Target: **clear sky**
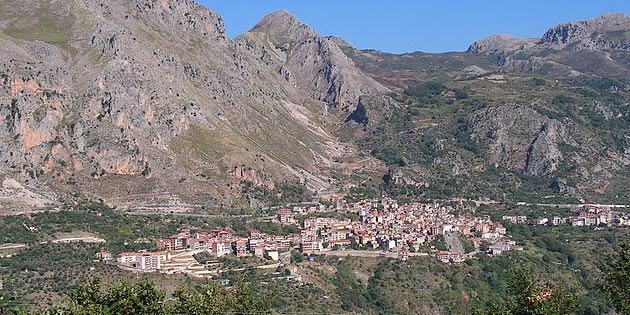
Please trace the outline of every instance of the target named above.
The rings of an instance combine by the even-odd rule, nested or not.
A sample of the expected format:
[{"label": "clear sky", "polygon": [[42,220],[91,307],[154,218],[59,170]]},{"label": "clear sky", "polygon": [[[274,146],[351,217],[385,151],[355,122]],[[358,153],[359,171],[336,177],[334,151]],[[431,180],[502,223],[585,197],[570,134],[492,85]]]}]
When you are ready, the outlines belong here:
[{"label": "clear sky", "polygon": [[305,23],[311,26],[321,35],[334,35],[344,38],[358,48],[365,49],[377,49],[383,51],[397,53],[417,51],[432,52],[459,51],[464,50],[474,41],[495,34],[509,34],[521,37],[540,37],[549,27],[562,22],[590,18],[604,13],[615,12],[630,13],[630,2],[626,0],[440,0],[434,1],[414,0],[236,0],[198,0],[224,17],[228,36],[234,37],[250,29],[261,17],[278,9],[287,9]]}]

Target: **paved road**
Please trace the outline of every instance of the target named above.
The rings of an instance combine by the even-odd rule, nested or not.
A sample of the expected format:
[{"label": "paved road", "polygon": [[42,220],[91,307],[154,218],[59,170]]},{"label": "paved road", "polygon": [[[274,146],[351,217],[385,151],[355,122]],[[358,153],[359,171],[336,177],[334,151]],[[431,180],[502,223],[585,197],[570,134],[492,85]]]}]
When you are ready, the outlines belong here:
[{"label": "paved road", "polygon": [[[378,251],[353,250],[339,250],[337,251],[328,251],[318,252],[317,255],[334,256],[343,257],[347,256],[364,257],[369,257],[376,258],[381,257],[394,258],[398,258],[400,254],[399,253]],[[408,256],[428,256],[428,253],[408,253]]]},{"label": "paved road", "polygon": [[621,208],[630,208],[630,204],[622,205],[624,204],[595,204],[591,203],[571,204],[549,204],[543,203],[511,202],[503,202],[491,200],[476,200],[460,198],[452,198],[450,199],[446,199],[440,201],[458,202],[474,202],[478,206],[484,204],[488,205],[497,204],[505,204],[512,205],[514,204],[522,206],[530,206],[553,207],[563,208],[582,207],[598,207]]},{"label": "paved road", "polygon": [[581,207],[599,207],[620,208],[630,208],[630,205],[624,205],[602,204],[535,204],[521,202],[516,204],[518,205],[531,206],[554,207],[564,208]]},{"label": "paved road", "polygon": [[0,250],[17,249],[26,248],[27,246],[27,244],[13,244],[7,243],[9,244],[0,244]]},{"label": "paved road", "polygon": [[139,216],[177,216],[199,218],[249,218],[254,216],[250,214],[239,215],[221,214],[202,214],[190,213],[166,212],[144,211],[129,211],[124,213],[128,215]]}]

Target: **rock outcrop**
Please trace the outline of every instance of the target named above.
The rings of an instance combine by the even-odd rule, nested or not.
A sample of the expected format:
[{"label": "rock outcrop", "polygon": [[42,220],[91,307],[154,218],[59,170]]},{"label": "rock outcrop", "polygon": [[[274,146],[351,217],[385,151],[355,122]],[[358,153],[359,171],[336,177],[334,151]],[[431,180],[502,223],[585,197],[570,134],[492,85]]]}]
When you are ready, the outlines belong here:
[{"label": "rock outcrop", "polygon": [[535,45],[536,41],[532,40],[523,39],[509,35],[500,34],[498,35],[494,35],[484,39],[475,42],[468,48],[467,52],[477,54],[483,54],[488,55],[509,53],[520,50],[525,50]]},{"label": "rock outcrop", "polygon": [[615,13],[611,14],[606,14],[589,20],[564,23],[556,26],[548,30],[538,42],[543,45],[547,44],[563,46],[568,44],[579,43],[577,49],[599,49],[626,50],[630,49],[630,28],[630,17],[622,13]]},{"label": "rock outcrop", "polygon": [[266,16],[249,31],[236,39],[238,45],[246,48],[261,60],[275,68],[288,82],[308,92],[311,97],[328,103],[331,107],[339,109],[345,112],[350,112],[356,107],[360,96],[365,95],[377,95],[389,92],[389,90],[365,74],[355,66],[352,60],[348,58],[332,38],[328,38],[318,35],[307,25],[301,22],[287,11],[283,10]]},{"label": "rock outcrop", "polygon": [[388,119],[394,113],[402,107],[401,105],[392,98],[388,96],[362,96],[359,100],[357,108],[346,118],[345,122],[353,122],[364,125],[369,125],[367,124],[375,125],[384,119]]},{"label": "rock outcrop", "polygon": [[471,137],[476,142],[486,145],[489,162],[495,166],[516,170],[521,170],[531,175],[542,176],[550,174],[556,170],[563,157],[559,147],[563,143],[575,144],[574,140],[569,136],[560,122],[546,117],[529,108],[516,105],[505,105],[496,108],[492,108],[481,111],[472,118],[470,123],[473,129]]}]

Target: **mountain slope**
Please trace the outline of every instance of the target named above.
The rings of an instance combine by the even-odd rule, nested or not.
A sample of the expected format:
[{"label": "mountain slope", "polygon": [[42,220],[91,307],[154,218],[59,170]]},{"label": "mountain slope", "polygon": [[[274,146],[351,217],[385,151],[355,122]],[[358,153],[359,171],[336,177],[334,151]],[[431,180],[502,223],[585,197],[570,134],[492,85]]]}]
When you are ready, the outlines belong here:
[{"label": "mountain slope", "polygon": [[[550,29],[542,38],[525,40],[501,35],[474,43],[468,51],[442,54],[413,53],[398,55],[356,49],[342,39],[322,37],[284,10],[265,16],[253,29],[233,40],[226,38],[221,17],[193,1],[151,0],[77,0],[62,2],[31,1],[7,1],[0,3],[0,174],[9,193],[16,182],[31,199],[2,201],[23,208],[82,197],[101,198],[114,205],[185,211],[201,207],[234,208],[260,205],[256,192],[281,197],[283,188],[302,184],[312,191],[326,191],[341,185],[356,185],[357,176],[383,177],[383,188],[394,194],[413,190],[416,196],[467,196],[511,199],[525,196],[621,200],[627,193],[627,171],[630,160],[628,75],[626,40],[630,24],[626,15],[608,15],[587,21],[563,24]],[[404,94],[382,96],[394,90]],[[383,162],[364,156],[368,152]]]},{"label": "mountain slope", "polygon": [[[51,3],[44,1],[4,1],[0,6],[0,125],[0,170],[28,185],[53,187],[62,196],[78,191],[88,196],[97,196],[117,205],[164,204],[186,207],[202,205],[219,206],[243,205],[240,200],[242,179],[270,189],[280,182],[301,182],[313,190],[330,188],[329,175],[340,167],[335,159],[352,157],[353,149],[337,141],[326,129],[335,123],[335,118],[321,116],[326,105],[305,95],[304,91],[288,82],[281,74],[226,37],[221,17],[193,1],[110,0],[106,1],[77,0]],[[311,96],[350,106],[352,100],[347,92],[325,94],[327,89]],[[333,71],[330,78],[339,89],[345,84],[345,72],[337,74]],[[326,80],[313,77],[314,83]],[[335,51],[333,46],[324,51]]]},{"label": "mountain slope", "polygon": [[308,26],[301,22],[287,11],[283,10],[265,16],[253,29],[236,39],[237,43],[243,46],[249,47],[263,60],[274,67],[291,84],[310,93],[311,97],[324,101],[333,107],[345,111],[351,111],[356,107],[359,97],[363,95],[383,94],[390,91],[356,68],[352,60],[348,58],[333,40],[318,35]]},{"label": "mountain slope", "polygon": [[362,106],[349,116],[345,127],[339,130],[348,138],[354,138],[358,145],[387,164],[390,168],[379,188],[397,196],[428,198],[466,197],[475,199],[484,198],[511,202],[528,201],[574,201],[578,199],[609,203],[625,203],[630,195],[628,184],[630,164],[630,143],[627,105],[630,95],[576,82],[551,83],[538,77],[503,75],[501,81],[482,78],[439,84],[432,82],[409,89],[392,100],[374,98],[360,102]]},{"label": "mountain slope", "polygon": [[551,28],[538,39],[522,39],[506,36],[494,36],[473,43],[468,50],[469,53],[485,55],[494,57],[505,72],[535,72],[554,77],[562,78],[568,76],[622,76],[627,78],[630,68],[627,62],[630,51],[630,17],[620,13],[613,13],[600,16],[587,20],[564,23]]},{"label": "mountain slope", "polygon": [[[630,84],[625,44],[630,18],[621,14],[609,14],[589,20],[562,24],[552,28],[540,39],[521,39],[506,35],[498,35],[472,43],[467,52],[435,54],[416,53],[396,55],[370,50],[360,51],[338,39],[344,50],[359,67],[391,88],[405,93],[395,97],[396,106],[389,100],[371,99],[349,115],[345,126],[339,130],[345,139],[354,139],[360,146],[389,165],[390,169],[380,187],[396,195],[408,196],[489,198],[512,201],[532,200],[543,201],[544,197],[573,201],[577,199],[625,203],[630,194],[628,183],[630,164],[629,120]],[[400,108],[393,112],[389,108]]]}]

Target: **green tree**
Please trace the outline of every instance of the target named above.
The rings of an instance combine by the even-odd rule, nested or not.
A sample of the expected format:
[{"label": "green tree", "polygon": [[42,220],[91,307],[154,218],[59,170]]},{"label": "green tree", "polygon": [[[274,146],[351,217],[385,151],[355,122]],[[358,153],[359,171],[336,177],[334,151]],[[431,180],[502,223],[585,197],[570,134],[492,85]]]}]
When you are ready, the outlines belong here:
[{"label": "green tree", "polygon": [[[136,284],[121,282],[114,286],[104,290],[98,278],[68,294],[68,299],[62,306],[44,310],[39,314],[44,315],[142,315],[146,314],[159,315],[195,315],[238,314],[264,315],[273,313],[272,306],[276,297],[275,291],[260,291],[250,284],[237,284],[229,291],[215,283],[209,283],[191,290],[179,289],[174,294],[174,300],[167,300],[164,292],[160,290],[151,282],[143,282]],[[24,315],[21,313],[8,313],[16,315]]]},{"label": "green tree", "polygon": [[14,302],[14,301],[4,296],[0,296],[0,314],[3,315],[25,315],[29,314],[23,311],[18,307],[16,306],[11,307],[11,306]]},{"label": "green tree", "polygon": [[623,315],[627,315],[630,314],[630,242],[627,241],[616,248],[615,253],[607,257],[606,262],[601,268],[603,275],[602,291],[604,295],[613,305],[618,312]]},{"label": "green tree", "polygon": [[142,315],[146,314],[165,315],[172,314],[169,308],[165,301],[165,293],[157,289],[153,283],[149,282],[144,282],[137,284],[131,284],[127,282],[122,282],[106,290],[102,290],[100,279],[96,279],[82,286],[78,289],[68,294],[69,298],[63,306],[43,311],[43,315]]},{"label": "green tree", "polygon": [[369,306],[369,300],[366,298],[367,294],[367,290],[356,277],[349,266],[342,264],[337,267],[337,271],[334,278],[332,279],[332,283],[336,286],[336,290],[341,300],[341,308],[346,311],[357,309],[363,309]]},{"label": "green tree", "polygon": [[547,282],[540,285],[533,277],[531,271],[523,269],[519,269],[512,272],[508,288],[508,297],[501,303],[489,303],[485,310],[475,310],[472,314],[479,315],[565,315],[573,314],[578,307],[576,294],[567,293],[561,285],[554,285]]},{"label": "green tree", "polygon": [[201,253],[194,254],[193,257],[199,264],[205,264],[209,261],[212,260],[212,256],[207,252],[199,252]]},{"label": "green tree", "polygon": [[214,283],[207,283],[207,284],[192,291],[186,290],[179,290],[174,294],[176,301],[174,307],[176,314],[187,315],[244,314],[260,315],[273,314],[272,306],[276,296],[275,292],[259,292],[253,285],[240,283],[235,286],[230,292],[219,285]]},{"label": "green tree", "polygon": [[300,263],[304,261],[304,254],[299,252],[295,252],[291,253],[290,259],[292,263]]}]

